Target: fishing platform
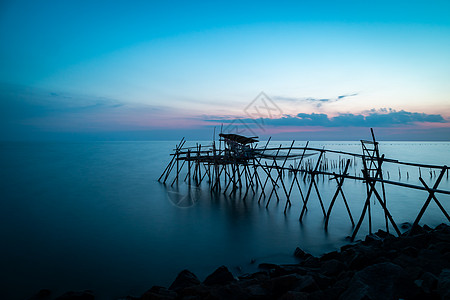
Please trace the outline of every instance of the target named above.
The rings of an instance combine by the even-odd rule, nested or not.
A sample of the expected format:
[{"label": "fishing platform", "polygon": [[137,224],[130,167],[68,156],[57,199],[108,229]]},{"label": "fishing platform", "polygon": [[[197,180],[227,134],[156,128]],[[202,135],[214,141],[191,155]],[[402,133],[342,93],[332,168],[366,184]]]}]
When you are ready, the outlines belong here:
[{"label": "fishing platform", "polygon": [[[269,147],[270,137],[263,147],[258,147],[258,137],[248,137],[231,133],[220,133],[218,143],[214,139],[210,145],[197,144],[192,147],[183,147],[187,141],[183,138],[175,148],[170,161],[158,180],[163,183],[172,186],[182,180],[189,185],[200,186],[205,180],[211,192],[222,192],[230,195],[239,192],[239,197],[245,200],[250,193],[257,199],[259,204],[264,203],[267,208],[273,198],[278,202],[284,201],[284,213],[292,205],[292,201],[299,201],[301,206],[299,220],[302,221],[308,209],[308,204],[314,197],[319,203],[324,219],[324,227],[326,231],[336,201],[340,195],[353,228],[351,240],[355,238],[363,222],[367,217],[370,234],[372,231],[372,211],[371,206],[377,203],[381,206],[385,221],[386,232],[393,229],[397,235],[402,234],[389,210],[385,186],[390,185],[409,189],[426,191],[428,195],[420,209],[413,223],[413,228],[418,225],[432,200],[450,223],[450,217],[445,208],[438,199],[437,195],[450,195],[450,191],[438,187],[445,175],[448,179],[448,166],[407,162],[386,158],[384,154],[380,154],[379,144],[371,128],[371,140],[361,140],[361,154],[331,149],[308,147],[309,141],[302,147],[294,146],[295,140],[289,146]],[[349,180],[359,181],[366,186],[366,193],[359,217],[356,222],[350,209],[349,202],[343,191],[344,183]],[[336,183],[335,193],[329,202],[324,202],[318,183],[319,178],[331,180]],[[400,165],[417,169],[418,179],[422,185],[401,181]],[[397,180],[391,180],[389,172],[383,172],[383,167],[387,164],[398,166],[399,175]],[[350,173],[348,168],[362,162],[361,172]],[[427,184],[422,175],[422,169],[431,175],[428,181],[432,181],[432,185]],[[338,159],[327,159],[328,154],[340,155]],[[409,180],[409,170],[406,175]],[[169,180],[171,173],[173,178]]]}]

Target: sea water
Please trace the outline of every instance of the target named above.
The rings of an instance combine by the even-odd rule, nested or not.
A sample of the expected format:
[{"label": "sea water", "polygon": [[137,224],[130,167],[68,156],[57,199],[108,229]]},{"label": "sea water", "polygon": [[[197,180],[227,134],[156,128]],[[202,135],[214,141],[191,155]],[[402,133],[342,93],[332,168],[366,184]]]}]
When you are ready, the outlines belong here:
[{"label": "sea water", "polygon": [[[189,269],[202,280],[219,266],[225,265],[236,275],[256,271],[259,262],[294,263],[293,251],[297,247],[316,255],[337,249],[348,241],[353,229],[342,198],[338,197],[331,215],[328,231],[324,231],[323,212],[314,190],[311,195],[303,222],[299,222],[302,201],[298,189],[293,189],[290,207],[284,215],[285,200],[282,190],[278,189],[279,203],[274,196],[266,209],[267,200],[250,192],[244,200],[242,192],[231,193],[211,193],[205,180],[200,187],[186,185],[181,175],[180,182],[171,186],[174,177],[170,176],[165,185],[156,181],[170,160],[176,142],[100,142],[56,143],[50,142],[0,143],[0,166],[1,170],[0,191],[0,272],[1,299],[25,299],[43,288],[51,289],[54,297],[66,291],[92,289],[99,299],[112,299],[128,295],[139,295],[154,285],[168,286],[182,269]],[[382,142],[379,149],[387,158],[438,165],[450,164],[450,142]],[[397,224],[413,221],[428,196],[428,192],[386,185],[386,196],[389,210]],[[355,221],[359,219],[365,199],[366,187],[362,182],[348,179],[344,181],[343,190]],[[420,186],[418,168],[385,163],[383,177]],[[357,142],[311,142],[308,146],[361,153],[361,144]],[[326,209],[336,190],[336,181],[318,176],[318,186]],[[433,226],[448,221],[433,201],[420,222]],[[385,219],[374,197],[371,201],[373,229],[384,228]],[[423,168],[419,171],[428,185],[432,186],[439,172]],[[360,174],[362,161],[354,160],[349,171],[350,175]],[[450,212],[450,196],[438,194],[438,200]],[[439,188],[450,190],[449,175],[445,174]],[[368,233],[367,216],[357,237],[361,238]],[[309,182],[303,179],[299,181],[304,194],[307,190]],[[289,146],[291,142],[271,142],[271,146]],[[340,155],[326,155],[328,161],[343,159]],[[284,180],[290,184],[292,178],[288,173]],[[305,146],[303,142],[297,142],[295,146]],[[288,161],[287,165],[295,165],[296,161]]]}]

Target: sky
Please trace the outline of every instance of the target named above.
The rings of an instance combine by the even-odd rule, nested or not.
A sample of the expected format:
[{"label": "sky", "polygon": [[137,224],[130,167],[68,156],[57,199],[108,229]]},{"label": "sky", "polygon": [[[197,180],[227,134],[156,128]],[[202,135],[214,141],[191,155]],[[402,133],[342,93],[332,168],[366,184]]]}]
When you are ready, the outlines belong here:
[{"label": "sky", "polygon": [[385,140],[419,140],[450,141],[450,1],[128,1],[0,1],[0,140],[178,140],[184,136],[192,140],[210,139],[215,132],[223,131],[274,139],[333,140],[358,140],[370,136],[369,128],[373,127],[378,137]]}]

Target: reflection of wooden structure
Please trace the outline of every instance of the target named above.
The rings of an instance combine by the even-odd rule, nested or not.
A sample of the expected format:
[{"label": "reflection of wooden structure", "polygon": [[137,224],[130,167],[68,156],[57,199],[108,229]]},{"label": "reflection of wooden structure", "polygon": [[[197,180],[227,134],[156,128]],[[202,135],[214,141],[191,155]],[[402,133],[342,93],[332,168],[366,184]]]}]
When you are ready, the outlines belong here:
[{"label": "reflection of wooden structure", "polygon": [[[257,147],[257,137],[246,137],[235,134],[226,134],[220,133],[218,147],[214,140],[211,145],[205,146],[198,144],[193,147],[184,147],[186,140],[182,139],[175,149],[171,160],[158,180],[165,184],[171,173],[175,175],[170,185],[178,184],[183,170],[187,173],[183,178],[190,186],[193,182],[197,187],[206,181],[212,193],[220,191],[231,194],[238,192],[243,200],[251,193],[258,196],[258,204],[265,200],[267,208],[274,196],[277,202],[285,200],[284,212],[291,206],[293,192],[297,191],[300,196],[302,205],[300,216],[301,222],[308,209],[308,203],[315,193],[325,220],[324,225],[327,230],[333,208],[340,194],[345,206],[351,223],[354,228],[351,239],[355,238],[367,214],[369,226],[369,232],[372,232],[372,225],[371,198],[378,202],[381,206],[385,217],[386,228],[388,232],[390,225],[398,235],[400,232],[388,208],[385,190],[385,185],[392,185],[412,189],[427,191],[429,195],[412,226],[417,225],[431,201],[435,202],[446,217],[449,222],[450,217],[437,198],[435,194],[450,194],[450,191],[437,189],[446,171],[448,177],[448,167],[405,162],[386,158],[379,151],[379,146],[372,131],[372,141],[361,140],[362,154],[328,149],[321,149],[308,147],[309,142],[303,147],[294,147],[294,140],[289,147],[269,147],[270,138],[263,147]],[[349,179],[364,182],[366,186],[366,198],[356,226],[346,197],[343,191],[344,181]],[[419,168],[419,179],[423,186],[383,179],[382,165],[387,163],[410,166]],[[321,196],[317,180],[326,178],[336,181],[337,188],[327,208]],[[420,168],[438,169],[442,171],[431,189],[421,177]],[[361,159],[363,167],[359,176],[349,174],[349,168],[357,159]],[[324,158],[329,152],[347,157],[335,161]],[[299,163],[292,165],[287,166],[288,160],[295,160]],[[308,188],[303,191],[301,180]],[[293,176],[285,176],[286,172]],[[312,155],[316,159],[309,159]]]}]

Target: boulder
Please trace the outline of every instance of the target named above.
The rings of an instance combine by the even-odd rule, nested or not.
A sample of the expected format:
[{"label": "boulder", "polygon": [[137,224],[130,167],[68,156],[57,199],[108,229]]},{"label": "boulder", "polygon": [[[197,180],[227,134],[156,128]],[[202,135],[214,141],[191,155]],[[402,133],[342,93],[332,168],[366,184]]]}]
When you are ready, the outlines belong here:
[{"label": "boulder", "polygon": [[319,268],[320,266],[320,262],[318,258],[313,256],[310,256],[305,260],[299,264],[305,267],[312,268]]},{"label": "boulder", "polygon": [[412,224],[408,222],[405,222],[401,224],[400,227],[402,229],[407,230],[411,229],[412,225]]},{"label": "boulder", "polygon": [[293,291],[289,291],[283,295],[278,299],[282,300],[307,300],[309,295],[308,293]]},{"label": "boulder", "polygon": [[315,281],[313,277],[310,275],[304,275],[306,276],[301,276],[299,277],[293,290],[295,291],[302,292],[312,292],[320,289],[319,288],[318,284]]},{"label": "boulder", "polygon": [[187,287],[193,286],[197,285],[201,283],[199,279],[197,278],[195,274],[194,274],[188,270],[184,270],[179,273],[174,282],[173,282],[169,288],[171,290],[178,291]]},{"label": "boulder", "polygon": [[379,236],[374,234],[370,234],[365,237],[365,239],[363,243],[365,245],[378,246],[382,244],[382,240]]},{"label": "boulder", "polygon": [[267,298],[268,293],[266,289],[265,289],[259,284],[248,285],[244,290],[245,292],[249,297],[249,298],[256,299],[260,299]]},{"label": "boulder", "polygon": [[57,300],[91,300],[95,299],[93,292],[91,290],[88,290],[84,291],[70,291],[54,299]]},{"label": "boulder", "polygon": [[340,253],[337,251],[333,251],[328,253],[327,253],[321,256],[320,259],[321,261],[325,261],[333,259],[339,259],[340,257]]},{"label": "boulder", "polygon": [[437,289],[443,300],[444,299],[450,299],[450,269],[444,269],[440,274],[438,280],[438,284]]},{"label": "boulder", "polygon": [[153,286],[153,287],[142,295],[139,299],[142,300],[171,300],[176,298],[177,297],[177,293],[173,291],[167,289],[167,288],[159,286]]},{"label": "boulder", "polygon": [[320,268],[321,273],[322,273],[327,276],[336,276],[343,271],[346,267],[346,265],[340,261],[335,259],[333,259],[323,262]]},{"label": "boulder", "polygon": [[48,289],[41,289],[40,291],[30,298],[27,300],[43,300],[50,299],[51,293],[52,292]]},{"label": "boulder", "polygon": [[281,295],[292,289],[296,284],[299,280],[298,276],[294,274],[289,274],[291,275],[279,276],[281,277],[272,278],[270,281],[270,287],[273,294],[277,295]]},{"label": "boulder", "polygon": [[408,256],[414,257],[418,257],[417,256],[419,252],[419,250],[417,248],[410,246],[407,247],[402,249],[402,253]]},{"label": "boulder", "polygon": [[415,280],[414,282],[424,293],[429,294],[433,292],[436,288],[437,286],[438,280],[436,276],[429,272],[426,272],[421,275],[419,279]]},{"label": "boulder", "polygon": [[404,285],[403,277],[404,273],[403,269],[399,266],[389,262],[385,262],[369,266],[360,271],[356,272],[349,284],[348,289],[341,295],[340,299],[344,300],[357,299],[370,299],[374,300],[391,299],[395,299],[404,297],[403,291],[397,289],[397,285]]},{"label": "boulder", "polygon": [[[248,293],[247,295],[245,289],[242,288],[238,285],[234,283],[229,283],[231,284],[224,285],[214,286],[216,287],[210,289],[210,296],[206,297],[206,300],[207,299],[230,300],[244,300],[249,298],[249,297]],[[201,297],[203,298],[196,298],[199,299],[205,299],[205,298]]]},{"label": "boulder", "polygon": [[301,249],[302,248],[297,247],[294,252],[294,256],[298,258],[303,259],[307,257],[308,256],[309,256],[311,255],[307,253]]},{"label": "boulder", "polygon": [[218,285],[225,284],[231,282],[235,280],[232,274],[228,269],[226,266],[222,266],[217,269],[204,280],[204,284],[207,285],[215,285],[220,284]]}]

